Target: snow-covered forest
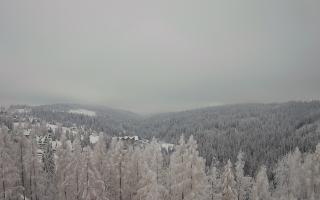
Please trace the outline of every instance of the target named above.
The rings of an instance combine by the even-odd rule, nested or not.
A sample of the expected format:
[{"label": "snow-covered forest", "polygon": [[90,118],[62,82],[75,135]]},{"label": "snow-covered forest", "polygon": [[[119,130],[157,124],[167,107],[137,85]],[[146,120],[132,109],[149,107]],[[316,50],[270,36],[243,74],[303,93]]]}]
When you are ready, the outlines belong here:
[{"label": "snow-covered forest", "polygon": [[320,0],[237,0],[233,1],[219,0],[60,0],[0,0],[0,200],[320,200],[320,4]]},{"label": "snow-covered forest", "polygon": [[[23,113],[18,115],[29,118],[36,117],[46,121],[55,123],[59,122],[64,126],[69,127],[74,125],[79,126],[85,126],[86,129],[104,133],[110,136],[129,135],[137,135],[143,138],[150,140],[155,137],[164,142],[174,144],[178,143],[181,134],[184,134],[186,138],[193,134],[199,145],[199,153],[206,161],[207,167],[211,164],[214,157],[221,163],[225,163],[230,158],[232,162],[236,162],[238,152],[242,151],[247,155],[244,159],[246,162],[244,169],[245,173],[253,177],[261,165],[266,165],[268,176],[273,176],[272,171],[278,160],[283,156],[292,151],[297,147],[303,152],[312,152],[320,141],[320,101],[312,101],[310,102],[293,102],[269,104],[251,104],[229,105],[212,107],[179,112],[158,114],[146,117],[129,112],[102,107],[86,106],[61,104],[31,107],[29,113]],[[76,115],[68,112],[68,110],[79,108],[95,111],[96,116]],[[9,127],[10,125],[10,119],[6,119]]]},{"label": "snow-covered forest", "polygon": [[315,200],[320,198],[320,144],[319,118],[320,102],[292,102],[281,104],[249,104],[214,107],[175,113],[167,113],[147,117],[125,111],[76,105],[20,106],[14,106],[0,109],[0,200],[96,200],[100,199],[117,200],[140,200],[144,199],[179,200],[194,199],[207,200],[267,200],[271,199],[294,200]]},{"label": "snow-covered forest", "polygon": [[190,199],[207,200],[243,200],[247,199],[260,200],[283,199],[287,200],[296,199],[320,199],[320,144],[313,153],[301,153],[298,148],[281,159],[274,170],[275,177],[269,182],[265,166],[261,166],[254,177],[246,176],[243,169],[245,164],[244,160],[245,154],[239,151],[235,164],[229,160],[225,163],[219,163],[214,157],[211,166],[206,167],[204,159],[199,155],[197,143],[192,136],[186,138],[182,135],[173,152],[169,153],[163,150],[156,139],[145,145],[133,145],[118,139],[112,139],[111,143],[107,145],[105,136],[100,134],[98,142],[92,147],[81,145],[80,137],[76,137],[72,143],[62,133],[61,144],[54,152],[49,142],[41,158],[37,155],[38,149],[35,133],[31,133],[30,137],[26,137],[22,134],[9,134],[6,129],[2,129],[0,136],[0,199],[68,200],[96,200],[100,199],[119,200],[186,200]]}]

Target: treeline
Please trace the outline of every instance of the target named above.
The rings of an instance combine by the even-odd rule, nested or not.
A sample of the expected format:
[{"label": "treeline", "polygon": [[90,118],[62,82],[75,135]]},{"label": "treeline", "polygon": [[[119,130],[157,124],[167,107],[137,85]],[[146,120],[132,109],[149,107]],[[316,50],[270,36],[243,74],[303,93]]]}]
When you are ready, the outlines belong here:
[{"label": "treeline", "polygon": [[107,149],[105,137],[101,135],[99,141],[93,148],[82,146],[80,138],[76,137],[72,144],[63,134],[61,138],[61,145],[54,154],[50,144],[46,149],[41,158],[39,159],[36,138],[33,133],[29,139],[19,134],[7,133],[4,128],[0,134],[0,199],[7,200],[29,199],[37,200],[153,200],[264,200],[281,199],[285,200],[300,199],[320,199],[320,145],[318,145],[315,152],[303,154],[297,149],[281,159],[274,170],[275,176],[273,181],[268,180],[265,166],[260,166],[259,170],[255,177],[244,176],[245,154],[240,151],[234,166],[230,160],[221,164],[215,157],[210,167],[205,167],[205,159],[199,156],[197,143],[191,135],[186,141],[183,135],[179,138],[179,143],[172,154],[166,154],[161,151],[160,144],[154,139],[148,144],[141,146],[129,145],[123,141],[113,140]]},{"label": "treeline", "polygon": [[[188,137],[192,134],[199,144],[199,153],[206,161],[206,166],[210,166],[214,157],[222,163],[226,163],[229,158],[232,162],[236,162],[238,152],[242,151],[246,154],[244,170],[246,175],[254,176],[261,165],[267,166],[267,173],[269,178],[273,179],[275,175],[272,170],[281,157],[292,151],[297,147],[303,152],[312,152],[320,141],[320,101],[313,101],[309,102],[292,102],[277,104],[253,104],[231,105],[219,106],[174,113],[167,113],[146,117],[140,117],[132,113],[123,111],[108,109],[103,109],[99,111],[100,107],[95,107],[64,104],[32,107],[31,113],[20,114],[34,117],[38,117],[42,120],[49,122],[59,122],[66,126],[70,126],[76,124],[78,127],[83,126],[87,128],[98,132],[103,131],[106,135],[117,136],[122,134],[127,135],[137,135],[150,140],[154,137],[169,143],[178,143],[180,135],[183,134]],[[82,108],[95,111],[97,115],[93,117],[69,113],[66,111],[78,108]],[[6,119],[2,121],[0,115],[0,120],[10,128],[10,120]]]},{"label": "treeline", "polygon": [[[125,130],[128,124],[134,124],[139,118],[139,116],[133,113],[125,111],[108,108],[104,107],[94,106],[83,106],[75,104],[55,104],[51,105],[47,105],[30,107],[32,112],[24,114],[26,116],[36,117],[47,122],[58,122],[63,124],[63,126],[70,127],[74,125],[74,124],[79,127],[83,126],[88,129],[96,130],[98,132],[102,131],[110,135],[117,135]],[[68,112],[73,109],[87,109],[96,113],[96,116],[90,116],[71,113]]]},{"label": "treeline", "polygon": [[246,155],[245,159],[246,163],[244,169],[246,174],[253,176],[261,165],[266,165],[268,169],[268,176],[272,178],[274,175],[271,169],[274,168],[278,160],[289,152],[293,151],[297,146],[303,152],[312,152],[320,141],[320,101],[313,101],[311,102],[292,102],[277,104],[254,104],[232,105],[221,106],[174,113],[170,113],[158,115],[145,119],[137,126],[135,126],[133,131],[139,134],[144,138],[150,138],[155,137],[170,143],[177,143],[181,134],[184,134],[187,138],[192,134],[198,142],[200,155],[206,159],[206,165],[210,165],[214,156],[221,162],[225,163],[229,158],[234,162],[236,161],[238,152],[243,151]]}]

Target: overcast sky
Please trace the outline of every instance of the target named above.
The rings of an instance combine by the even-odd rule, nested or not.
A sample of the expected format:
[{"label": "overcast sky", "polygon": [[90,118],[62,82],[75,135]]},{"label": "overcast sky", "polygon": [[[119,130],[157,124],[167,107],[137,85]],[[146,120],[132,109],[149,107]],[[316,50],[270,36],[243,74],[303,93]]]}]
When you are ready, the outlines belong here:
[{"label": "overcast sky", "polygon": [[164,0],[7,0],[0,0],[0,104],[24,103],[31,104],[41,104],[69,102],[91,104],[100,104],[145,113],[171,111],[221,104],[252,102],[278,102],[282,101],[319,99],[320,95],[320,0]]}]

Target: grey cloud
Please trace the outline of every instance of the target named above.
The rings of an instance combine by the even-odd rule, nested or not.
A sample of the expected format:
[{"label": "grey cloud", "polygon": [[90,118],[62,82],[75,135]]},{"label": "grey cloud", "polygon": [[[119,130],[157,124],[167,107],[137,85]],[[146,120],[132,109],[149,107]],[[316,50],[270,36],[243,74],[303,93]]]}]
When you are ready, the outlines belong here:
[{"label": "grey cloud", "polygon": [[216,104],[250,102],[267,102],[306,99],[320,99],[320,69],[319,64],[320,36],[320,1],[306,0],[262,1],[250,0],[240,1],[210,0],[190,1],[192,0],[162,1],[139,0],[135,1],[96,0],[92,1],[76,0],[36,1],[3,0],[0,5],[0,103],[29,103],[33,104],[62,102],[91,103],[102,104],[142,112],[153,112],[185,109]]}]

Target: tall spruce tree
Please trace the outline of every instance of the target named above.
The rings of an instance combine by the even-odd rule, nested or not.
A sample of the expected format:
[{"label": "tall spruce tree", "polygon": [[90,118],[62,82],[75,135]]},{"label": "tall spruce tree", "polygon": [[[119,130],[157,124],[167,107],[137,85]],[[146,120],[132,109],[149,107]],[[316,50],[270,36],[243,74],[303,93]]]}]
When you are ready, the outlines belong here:
[{"label": "tall spruce tree", "polygon": [[232,167],[232,164],[230,160],[228,160],[228,161],[224,168],[223,177],[223,184],[222,199],[225,200],[237,200],[236,184]]}]

